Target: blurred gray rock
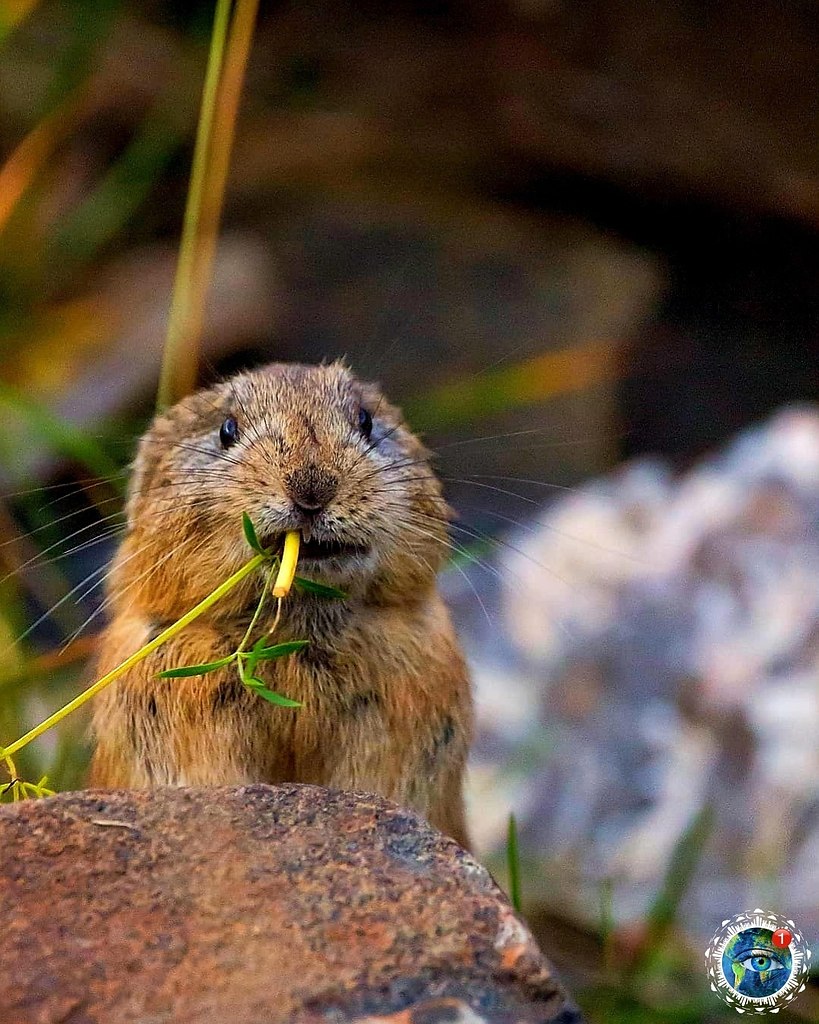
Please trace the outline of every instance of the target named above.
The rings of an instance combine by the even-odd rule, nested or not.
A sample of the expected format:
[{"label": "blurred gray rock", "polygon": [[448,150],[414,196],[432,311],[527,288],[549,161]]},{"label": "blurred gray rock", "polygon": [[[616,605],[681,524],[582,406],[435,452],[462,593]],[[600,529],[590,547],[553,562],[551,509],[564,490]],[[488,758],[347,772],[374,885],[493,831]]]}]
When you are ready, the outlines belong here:
[{"label": "blurred gray rock", "polygon": [[613,879],[617,919],[624,924],[644,915],[666,872],[679,839],[702,806],[712,804],[716,822],[682,910],[685,925],[701,937],[722,919],[760,904],[793,916],[808,934],[819,922],[819,411],[796,407],[741,435],[728,449],[676,480],[662,462],[638,461],[561,499],[509,542],[497,560],[503,582],[485,599],[496,628],[489,632],[466,588],[450,580],[477,681],[479,732],[472,768],[473,825],[479,849],[501,848],[508,811],[517,812],[526,855],[542,865],[527,885],[546,904],[589,924],[598,923],[601,881]]}]

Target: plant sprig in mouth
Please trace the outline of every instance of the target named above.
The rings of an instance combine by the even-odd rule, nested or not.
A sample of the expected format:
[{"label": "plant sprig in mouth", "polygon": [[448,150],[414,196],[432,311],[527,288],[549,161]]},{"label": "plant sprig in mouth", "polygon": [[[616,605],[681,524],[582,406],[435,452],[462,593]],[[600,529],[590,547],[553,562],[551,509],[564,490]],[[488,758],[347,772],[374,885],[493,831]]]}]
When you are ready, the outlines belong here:
[{"label": "plant sprig in mouth", "polygon": [[[255,673],[259,664],[293,654],[305,647],[308,641],[296,640],[275,644],[270,641],[280,619],[283,600],[290,594],[291,588],[327,598],[344,599],[347,595],[338,589],[295,574],[301,546],[301,534],[292,530],[285,536],[281,556],[277,550],[262,546],[249,515],[243,512],[243,529],[246,540],[255,553],[253,557],[180,618],[61,708],[6,747],[0,749],[0,759],[6,764],[16,796],[50,795],[51,791],[45,788],[45,778],[35,785],[17,778],[11,756],[53,727],[178,634],[188,625],[213,607],[223,597],[259,569],[266,570],[264,586],[249,626],[237,649],[229,655],[213,662],[173,668],[157,674],[165,679],[207,674],[235,662],[241,683],[269,702],[284,707],[299,707],[300,703],[269,689]],[[277,612],[269,629],[247,649],[271,591],[278,602]]]},{"label": "plant sprig in mouth", "polygon": [[[230,654],[212,662],[169,669],[158,673],[158,677],[167,679],[209,674],[234,664],[242,684],[270,703],[285,707],[300,707],[302,703],[272,690],[255,674],[258,664],[296,653],[309,643],[305,640],[297,640],[271,645],[271,637],[278,625],[282,610],[282,600],[288,596],[293,585],[329,597],[345,597],[342,592],[319,583],[295,576],[302,544],[300,530],[288,531],[284,536],[281,556],[274,554],[275,548],[261,543],[254,525],[248,514],[243,512],[243,531],[248,544],[260,555],[270,562],[260,597],[249,625],[237,649]],[[271,592],[278,603],[274,620],[267,633],[256,640],[251,649],[247,648]]]}]

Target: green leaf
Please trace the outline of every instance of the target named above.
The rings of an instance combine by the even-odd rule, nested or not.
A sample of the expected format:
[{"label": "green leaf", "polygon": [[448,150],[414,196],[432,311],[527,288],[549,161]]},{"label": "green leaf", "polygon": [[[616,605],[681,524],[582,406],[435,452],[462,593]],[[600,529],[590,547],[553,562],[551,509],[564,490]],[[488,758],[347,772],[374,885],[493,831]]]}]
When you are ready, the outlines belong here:
[{"label": "green leaf", "polygon": [[280,658],[299,651],[309,643],[305,640],[291,641],[269,646],[266,646],[268,638],[262,635],[254,644],[250,652],[239,652],[239,657],[244,663],[244,673],[252,677],[255,671],[258,662]]},{"label": "green leaf", "polygon": [[337,588],[314,581],[297,575],[294,579],[294,582],[297,587],[305,592],[312,593],[328,598],[341,599],[346,599],[347,595],[345,592]]},{"label": "green leaf", "polygon": [[260,637],[253,646],[250,652],[239,652],[239,659],[240,677],[244,682],[244,677],[245,673],[252,677],[258,661],[258,657],[257,652],[265,645],[265,637]]},{"label": "green leaf", "polygon": [[246,540],[253,550],[260,554],[268,554],[267,550],[263,548],[259,540],[254,526],[248,514],[244,511],[242,514],[243,529]]},{"label": "green leaf", "polygon": [[301,650],[308,645],[309,641],[305,640],[297,640],[295,641],[283,642],[278,644],[266,647],[258,647],[254,646],[253,653],[257,661],[262,661],[271,660],[283,657]]},{"label": "green leaf", "polygon": [[302,707],[301,702],[292,700],[267,688],[261,680],[255,677],[248,676],[243,680],[246,686],[261,697],[271,703],[279,706],[288,707]]},{"label": "green leaf", "polygon": [[202,675],[214,671],[231,663],[234,659],[236,655],[232,654],[213,662],[170,669],[162,671],[157,674],[159,678],[173,678],[188,677]]},{"label": "green leaf", "polygon": [[507,836],[507,866],[510,902],[517,913],[521,913],[521,877],[518,836],[516,820],[514,814],[510,814],[508,823]]}]

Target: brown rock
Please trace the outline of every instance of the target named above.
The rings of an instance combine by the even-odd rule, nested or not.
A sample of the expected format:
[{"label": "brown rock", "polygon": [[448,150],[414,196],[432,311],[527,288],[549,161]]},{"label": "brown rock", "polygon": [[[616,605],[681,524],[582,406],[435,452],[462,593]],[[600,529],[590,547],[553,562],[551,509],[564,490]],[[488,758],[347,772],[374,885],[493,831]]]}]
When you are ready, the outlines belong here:
[{"label": "brown rock", "polygon": [[0,866],[0,978],[0,1024],[103,1024],[207,1021],[211,1024],[276,1024],[280,1022],[398,1024],[579,1021],[539,950],[488,874],[471,856],[412,814],[376,797],[326,791],[315,786],[253,786],[235,789],[74,793],[0,808],[0,843],[5,855]]}]

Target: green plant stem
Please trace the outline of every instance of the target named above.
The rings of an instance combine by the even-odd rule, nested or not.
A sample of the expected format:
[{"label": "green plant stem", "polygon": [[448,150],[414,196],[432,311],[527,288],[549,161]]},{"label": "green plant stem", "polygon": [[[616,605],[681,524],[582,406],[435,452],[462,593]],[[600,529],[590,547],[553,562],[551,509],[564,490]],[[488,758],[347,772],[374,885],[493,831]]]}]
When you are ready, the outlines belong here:
[{"label": "green plant stem", "polygon": [[270,589],[273,575],[272,568],[266,575],[262,591],[256,608],[246,631],[235,653],[238,657],[244,650],[260,617]]},{"label": "green plant stem", "polygon": [[507,842],[507,863],[509,883],[509,890],[510,901],[516,912],[520,913],[522,908],[519,847],[516,820],[514,814],[510,814],[508,823]]},{"label": "green plant stem", "polygon": [[6,769],[9,775],[10,781],[9,783],[0,788],[0,796],[9,791],[12,792],[13,799],[17,799],[17,787],[19,783],[16,766],[10,756],[6,755],[1,759],[5,761]]},{"label": "green plant stem", "polygon": [[613,883],[611,879],[606,879],[601,883],[600,896],[600,913],[601,921],[600,930],[603,953],[603,967],[605,982],[614,985],[616,961],[616,951],[614,939]]},{"label": "green plant stem", "polygon": [[237,672],[243,685],[247,685],[243,655],[244,650],[260,617],[267,598],[273,577],[273,569],[267,573],[261,595],[258,603],[247,629],[243,637],[234,654]]},{"label": "green plant stem", "polygon": [[8,758],[50,729],[84,704],[126,672],[176,635],[189,624],[208,610],[224,596],[269,559],[267,555],[257,554],[198,604],[155,638],[93,684],[75,698],[5,749],[0,749],[0,758]]},{"label": "green plant stem", "polygon": [[157,403],[159,409],[163,409],[192,390],[191,367],[195,378],[196,360],[190,349],[194,341],[189,331],[195,273],[197,269],[200,225],[206,190],[205,186],[218,93],[230,20],[232,0],[217,0],[193,160],[191,179],[184,216],[182,238],[175,280],[166,342],[163,357]]}]

